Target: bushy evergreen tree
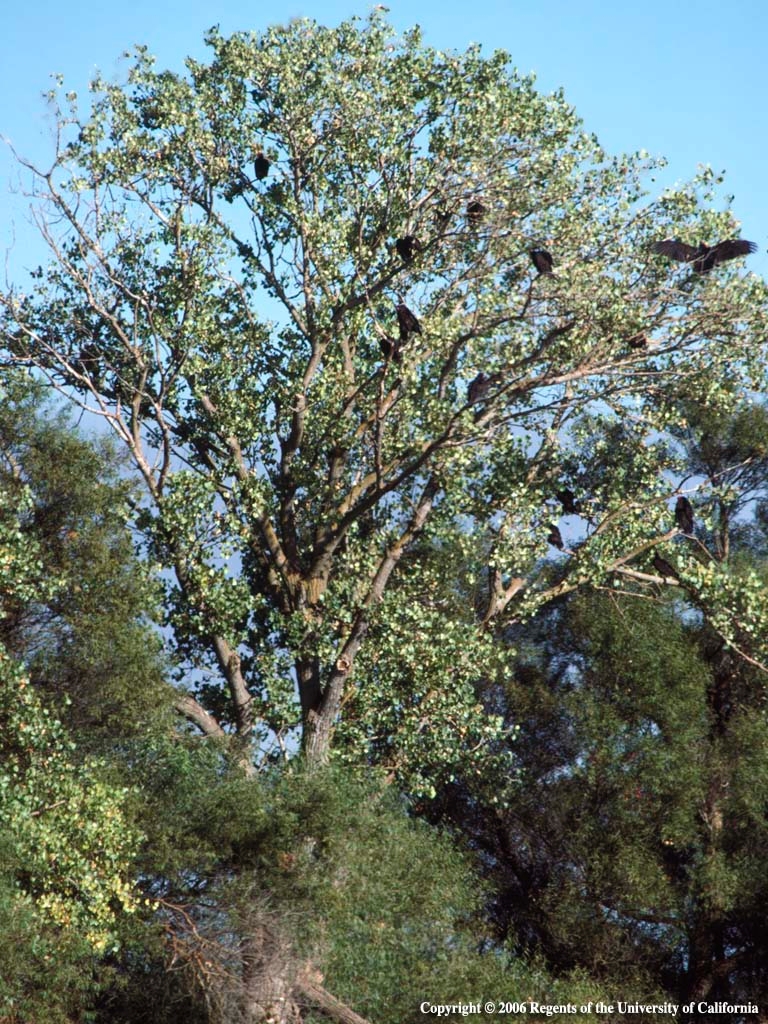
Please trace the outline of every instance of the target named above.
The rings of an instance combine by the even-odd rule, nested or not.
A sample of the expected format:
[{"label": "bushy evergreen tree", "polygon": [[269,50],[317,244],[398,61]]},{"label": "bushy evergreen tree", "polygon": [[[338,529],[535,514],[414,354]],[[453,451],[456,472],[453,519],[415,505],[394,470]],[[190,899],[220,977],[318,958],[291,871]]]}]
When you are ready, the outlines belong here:
[{"label": "bushy evergreen tree", "polygon": [[[609,591],[567,598],[511,637],[518,649],[516,669],[503,686],[486,684],[485,700],[519,726],[514,749],[522,771],[522,785],[510,794],[508,807],[493,806],[487,790],[458,783],[444,790],[431,813],[455,821],[484,859],[495,892],[489,908],[499,936],[526,950],[538,950],[554,973],[582,968],[618,995],[630,993],[641,1002],[764,1004],[768,996],[766,928],[768,751],[764,668],[747,660],[752,647],[747,623],[741,633],[741,657],[713,630],[685,588],[627,588],[621,593]],[[689,408],[687,426],[670,431],[669,444],[684,444],[690,471],[685,484],[696,516],[693,535],[679,535],[669,549],[730,581],[765,581],[768,549],[762,514],[768,480],[765,408],[755,402],[727,417]],[[690,1019],[755,1020],[755,1014],[696,1014]]]},{"label": "bushy evergreen tree", "polygon": [[135,913],[139,898],[134,886],[135,859],[140,837],[128,814],[125,790],[107,781],[104,763],[79,755],[62,725],[30,681],[23,657],[46,631],[46,608],[54,605],[70,581],[67,571],[48,562],[43,538],[51,539],[33,526],[37,509],[34,492],[25,478],[23,462],[10,459],[11,475],[0,483],[0,921],[0,1016],[5,1020],[22,1022],[40,1017],[62,1023],[79,1012],[93,993],[94,974],[105,952],[117,945],[121,915]]}]

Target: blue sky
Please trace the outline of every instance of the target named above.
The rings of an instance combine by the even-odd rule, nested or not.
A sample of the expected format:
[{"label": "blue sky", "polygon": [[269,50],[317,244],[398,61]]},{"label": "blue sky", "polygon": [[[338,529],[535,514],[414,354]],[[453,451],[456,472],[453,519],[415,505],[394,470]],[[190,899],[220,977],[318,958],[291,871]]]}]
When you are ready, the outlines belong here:
[{"label": "blue sky", "polygon": [[[712,0],[647,0],[643,5],[582,0],[472,2],[413,0],[407,4],[393,0],[388,17],[398,30],[420,23],[428,45],[460,49],[479,41],[485,51],[506,48],[521,71],[536,71],[543,92],[562,87],[586,125],[610,152],[645,150],[670,160],[665,182],[689,178],[700,162],[728,172],[723,193],[735,195],[734,210],[743,224],[743,235],[757,242],[762,252],[750,260],[749,268],[768,274],[768,203],[765,180],[768,151],[766,76],[763,70],[768,32],[768,6],[761,0],[733,0],[726,8]],[[0,134],[11,139],[22,154],[42,162],[51,152],[51,125],[41,93],[50,85],[50,73],[63,72],[67,87],[83,93],[95,68],[119,81],[127,68],[121,53],[136,43],[146,43],[162,65],[180,71],[185,55],[204,57],[203,32],[217,22],[225,34],[240,29],[257,29],[301,15],[332,25],[353,14],[366,15],[371,5],[339,0],[308,0],[265,6],[233,0],[213,4],[196,0],[138,0],[114,6],[86,0],[54,4],[47,0],[24,4],[15,1],[4,14],[0,53]],[[25,221],[26,200],[8,191],[16,176],[6,146],[0,150],[0,241],[5,273],[43,258]]]}]

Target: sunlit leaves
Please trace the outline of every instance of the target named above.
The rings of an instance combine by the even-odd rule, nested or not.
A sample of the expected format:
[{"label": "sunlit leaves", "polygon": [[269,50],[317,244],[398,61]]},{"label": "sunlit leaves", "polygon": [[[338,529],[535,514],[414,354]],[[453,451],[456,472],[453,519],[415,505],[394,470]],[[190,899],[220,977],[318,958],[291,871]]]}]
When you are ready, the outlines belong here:
[{"label": "sunlit leaves", "polygon": [[[130,865],[139,838],[124,819],[124,793],[99,780],[101,767],[96,761],[76,765],[72,746],[59,723],[34,692],[22,667],[0,644],[0,815],[14,838],[14,858],[24,867],[17,879],[21,898],[31,897],[44,920],[85,939],[99,953],[115,942],[116,913],[136,909]],[[16,578],[6,580],[2,610],[6,615],[13,601],[30,600],[26,581],[35,579],[37,567],[27,559],[24,544],[6,530],[0,537],[0,567],[13,566]]]},{"label": "sunlit leaves", "polygon": [[[691,401],[724,411],[764,384],[767,309],[765,284],[733,263],[702,279],[658,257],[651,244],[663,237],[731,237],[738,228],[718,200],[716,175],[703,168],[691,183],[649,200],[645,182],[656,166],[645,153],[611,158],[585,129],[562,93],[541,95],[505,54],[439,52],[424,46],[419,30],[395,34],[380,11],[330,29],[307,20],[228,38],[209,32],[209,62],[188,61],[184,72],[159,70],[145,49],[137,50],[126,86],[98,80],[89,117],[63,124],[64,138],[52,179],[40,182],[55,213],[46,229],[57,263],[37,278],[34,299],[6,301],[6,335],[14,358],[35,362],[58,384],[95,403],[131,451],[148,488],[150,509],[139,518],[152,557],[166,571],[168,620],[179,649],[195,668],[222,673],[234,706],[211,696],[221,674],[198,689],[209,709],[266,744],[302,716],[306,726],[329,686],[341,687],[323,708],[340,742],[373,748],[381,716],[387,717],[387,757],[417,773],[418,749],[425,748],[415,707],[433,676],[440,698],[430,714],[448,723],[425,758],[438,767],[454,764],[448,734],[461,737],[461,751],[485,751],[496,726],[474,709],[473,681],[492,669],[492,646],[480,632],[534,614],[546,602],[574,587],[623,585],[621,572],[643,569],[664,529],[679,462],[666,439]],[[584,514],[568,522],[565,547],[553,558],[547,540],[562,485],[580,489]],[[428,560],[438,550],[467,553],[466,617],[455,614],[457,591],[447,575],[429,575]],[[396,330],[395,304],[404,301],[419,318],[424,332],[402,341],[396,358],[381,358]],[[717,616],[725,634],[755,602],[722,588]],[[536,276],[528,254],[542,246],[553,254],[554,273]],[[419,561],[436,600],[411,584],[409,557]],[[396,255],[395,240],[412,234],[421,244],[411,261]],[[238,721],[238,707],[253,706],[261,722]],[[485,377],[483,397],[469,403],[471,382]],[[345,734],[341,704],[355,727]],[[415,699],[400,701],[406,679]]]}]

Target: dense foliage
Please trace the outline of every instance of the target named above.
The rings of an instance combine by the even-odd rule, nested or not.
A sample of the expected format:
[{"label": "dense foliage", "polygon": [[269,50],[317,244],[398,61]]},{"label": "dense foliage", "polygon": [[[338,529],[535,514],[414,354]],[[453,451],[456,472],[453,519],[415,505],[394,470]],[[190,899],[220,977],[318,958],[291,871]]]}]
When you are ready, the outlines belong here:
[{"label": "dense foliage", "polygon": [[[65,572],[51,573],[37,529],[33,529],[35,498],[17,462],[5,464],[16,470],[13,487],[6,480],[0,490],[0,756],[0,915],[4,921],[0,979],[0,1009],[7,1014],[44,1012],[47,1019],[56,1020],[76,1003],[97,955],[116,944],[120,914],[136,910],[138,898],[132,883],[139,835],[127,818],[125,790],[107,781],[104,763],[79,757],[65,730],[30,682],[28,672],[12,641],[20,639],[20,620],[39,616],[69,582]],[[42,626],[33,633],[39,641]]]},{"label": "dense foliage", "polygon": [[[363,26],[352,21],[332,30],[302,21],[255,36],[210,34],[211,63],[188,62],[186,76],[158,70],[141,49],[124,87],[97,80],[90,115],[82,119],[68,95],[54,168],[35,176],[53,265],[38,272],[31,294],[6,293],[4,334],[12,359],[33,365],[104,420],[127,447],[145,483],[147,503],[139,520],[152,558],[168,570],[167,617],[180,653],[202,678],[182,709],[207,736],[235,731],[244,762],[291,747],[297,724],[310,757],[326,759],[342,708],[354,757],[375,752],[414,788],[425,789],[423,743],[432,774],[445,777],[467,758],[483,769],[499,724],[477,708],[472,686],[477,666],[495,661],[488,624],[521,617],[572,587],[620,582],[667,533],[665,501],[676,462],[658,436],[689,401],[727,408],[745,388],[763,387],[764,283],[728,262],[707,276],[672,269],[650,242],[673,232],[707,236],[734,232],[733,217],[710,206],[712,175],[648,202],[640,181],[651,163],[640,157],[609,159],[559,95],[543,97],[499,54],[443,54],[423,47],[417,30],[396,39],[378,11]],[[606,469],[591,491],[589,536],[554,578],[543,570],[553,493],[579,475],[565,449],[588,437],[590,462]],[[680,567],[722,636],[734,644],[764,621],[762,594],[745,580],[738,588],[693,564]],[[440,580],[409,579],[407,554],[423,543],[471,550],[491,588],[461,615]],[[424,328],[392,346],[396,295],[405,298]],[[555,274],[535,275],[526,251],[545,243],[555,256]],[[424,713],[447,728],[424,736]],[[395,241],[416,237],[420,248],[398,253]]]}]

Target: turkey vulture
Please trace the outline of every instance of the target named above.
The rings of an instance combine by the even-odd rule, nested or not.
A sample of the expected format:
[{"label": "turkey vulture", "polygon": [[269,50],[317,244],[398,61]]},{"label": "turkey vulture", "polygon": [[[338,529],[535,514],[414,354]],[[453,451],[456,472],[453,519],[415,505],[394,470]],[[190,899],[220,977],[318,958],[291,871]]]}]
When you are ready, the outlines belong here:
[{"label": "turkey vulture", "polygon": [[728,239],[711,246],[702,243],[698,247],[691,246],[677,239],[667,239],[653,243],[652,250],[659,255],[663,255],[680,262],[690,263],[695,273],[708,273],[718,264],[729,260],[754,253],[758,247],[755,243],[741,239]]},{"label": "turkey vulture", "polygon": [[677,572],[671,564],[657,553],[654,553],[653,560],[653,566],[657,573],[666,579],[667,578],[677,579]]},{"label": "turkey vulture", "polygon": [[564,514],[579,514],[580,504],[575,498],[574,492],[569,487],[556,492],[556,498],[562,505]]},{"label": "turkey vulture", "polygon": [[400,346],[397,340],[387,335],[379,338],[379,346],[386,360],[392,360],[400,364],[402,357]]},{"label": "turkey vulture", "polygon": [[419,322],[415,315],[410,311],[406,305],[402,303],[396,304],[396,312],[398,321],[400,337],[400,342],[403,344],[407,343],[410,334],[421,334],[422,330]]},{"label": "turkey vulture", "polygon": [[492,383],[492,379],[481,371],[470,383],[468,389],[468,402],[470,406],[481,401],[486,395]]},{"label": "turkey vulture", "polygon": [[254,158],[254,164],[253,162],[255,176],[258,180],[262,180],[267,177],[269,171],[270,163],[263,152],[258,152]]},{"label": "turkey vulture", "polygon": [[675,510],[675,519],[678,527],[684,534],[693,534],[694,528],[694,521],[693,508],[689,500],[684,495],[677,498]]},{"label": "turkey vulture", "polygon": [[411,264],[415,253],[422,251],[423,248],[421,242],[414,236],[410,234],[396,240],[395,244],[395,248],[399,256],[405,264]]},{"label": "turkey vulture", "polygon": [[547,538],[548,543],[560,550],[564,550],[564,544],[560,529],[557,525],[550,523],[550,531]]},{"label": "turkey vulture", "polygon": [[553,275],[553,259],[550,253],[544,249],[531,249],[529,253],[530,258],[539,274],[540,275]]},{"label": "turkey vulture", "polygon": [[472,225],[476,225],[482,220],[488,209],[480,202],[476,200],[468,204],[466,212],[468,220]]}]

